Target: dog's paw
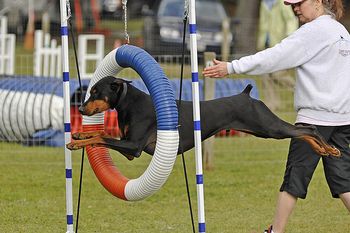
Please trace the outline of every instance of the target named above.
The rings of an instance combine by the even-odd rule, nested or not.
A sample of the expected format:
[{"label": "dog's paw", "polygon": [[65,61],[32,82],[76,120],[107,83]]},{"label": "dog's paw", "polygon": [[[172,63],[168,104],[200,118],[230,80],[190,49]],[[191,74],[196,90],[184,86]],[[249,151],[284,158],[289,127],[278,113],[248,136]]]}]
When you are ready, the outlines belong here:
[{"label": "dog's paw", "polygon": [[341,157],[341,153],[340,150],[333,146],[331,146],[328,150],[329,155],[336,157]]},{"label": "dog's paw", "polygon": [[322,150],[318,150],[317,153],[321,156],[326,156],[341,157],[341,152],[336,147],[332,146],[328,146],[326,147],[321,147]]},{"label": "dog's paw", "polygon": [[72,135],[72,139],[77,140],[82,140],[87,138],[84,136],[84,134],[77,132],[78,133],[73,133]]},{"label": "dog's paw", "polygon": [[319,156],[329,156],[329,153],[326,151],[328,150],[326,150],[322,147],[318,148],[314,148],[314,149]]},{"label": "dog's paw", "polygon": [[66,144],[66,148],[70,150],[77,150],[82,148],[82,147],[75,143],[71,142],[71,143]]},{"label": "dog's paw", "polygon": [[72,139],[77,140],[82,140],[89,139],[94,137],[103,136],[107,134],[103,131],[95,131],[93,132],[77,132],[72,134]]}]

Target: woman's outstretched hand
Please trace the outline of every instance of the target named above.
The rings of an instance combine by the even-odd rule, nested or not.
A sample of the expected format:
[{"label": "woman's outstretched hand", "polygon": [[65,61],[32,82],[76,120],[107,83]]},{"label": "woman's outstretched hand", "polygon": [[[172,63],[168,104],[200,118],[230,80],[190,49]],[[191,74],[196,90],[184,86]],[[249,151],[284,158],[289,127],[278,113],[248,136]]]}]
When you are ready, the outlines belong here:
[{"label": "woman's outstretched hand", "polygon": [[213,64],[215,65],[204,68],[203,73],[203,74],[205,77],[216,78],[221,78],[227,75],[228,75],[227,64],[227,62],[225,62],[214,59],[213,62]]}]

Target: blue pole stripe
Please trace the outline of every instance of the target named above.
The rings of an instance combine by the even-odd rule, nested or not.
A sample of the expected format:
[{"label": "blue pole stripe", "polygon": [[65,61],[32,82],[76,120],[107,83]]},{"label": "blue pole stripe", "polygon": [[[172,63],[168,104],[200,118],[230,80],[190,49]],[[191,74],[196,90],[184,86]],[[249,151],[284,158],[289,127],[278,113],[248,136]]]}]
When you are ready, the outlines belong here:
[{"label": "blue pole stripe", "polygon": [[199,232],[206,232],[206,227],[205,223],[199,223],[198,228],[199,226]]},{"label": "blue pole stripe", "polygon": [[202,173],[201,175],[196,175],[196,180],[197,184],[203,184],[204,183],[203,179],[204,181]]},{"label": "blue pole stripe", "polygon": [[194,121],[194,129],[195,131],[198,130],[196,131],[201,130],[201,125],[200,121]]},{"label": "blue pole stripe", "polygon": [[192,82],[199,82],[199,77],[198,72],[193,72],[192,75]]},{"label": "blue pole stripe", "polygon": [[67,215],[67,224],[69,225],[73,224],[73,215]]},{"label": "blue pole stripe", "polygon": [[72,169],[66,169],[66,178],[72,178]]},{"label": "blue pole stripe", "polygon": [[67,26],[63,26],[62,28],[61,26],[61,35],[64,36],[68,36],[68,27]]},{"label": "blue pole stripe", "polygon": [[68,82],[69,80],[69,72],[63,72],[63,82]]},{"label": "blue pole stripe", "polygon": [[190,34],[196,34],[196,24],[189,24],[189,30]]},{"label": "blue pole stripe", "polygon": [[70,123],[64,123],[64,128],[65,132],[71,132],[71,127]]}]

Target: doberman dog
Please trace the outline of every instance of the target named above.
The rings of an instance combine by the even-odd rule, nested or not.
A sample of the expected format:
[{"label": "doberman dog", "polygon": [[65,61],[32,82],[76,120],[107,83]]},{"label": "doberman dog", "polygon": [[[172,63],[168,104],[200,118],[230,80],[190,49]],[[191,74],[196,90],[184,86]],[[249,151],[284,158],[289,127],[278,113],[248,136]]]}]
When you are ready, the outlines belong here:
[{"label": "doberman dog", "polygon": [[[88,145],[101,146],[116,150],[131,160],[135,157],[139,157],[143,151],[149,154],[153,155],[156,143],[156,126],[157,128],[156,116],[151,97],[147,94],[132,86],[129,81],[109,76],[107,76],[98,81],[91,89],[89,99],[78,108],[81,114],[90,116],[111,109],[116,109],[118,113],[118,121],[120,129],[120,139],[114,138],[100,131],[96,132],[88,132],[76,133],[72,135],[73,141],[67,145],[67,149],[76,150],[82,148]],[[314,126],[308,125],[292,125],[282,120],[272,113],[266,105],[261,101],[250,97],[251,85],[247,85],[244,91],[240,94],[207,101],[200,101],[201,119],[201,130],[202,141],[222,130],[233,129],[251,134],[258,137],[279,139],[290,138],[299,138],[308,142],[315,151],[321,155],[341,156],[339,150],[327,144]],[[179,154],[188,150],[194,147],[194,140],[192,102],[184,100],[181,104],[179,123],[180,145],[178,151]]]}]

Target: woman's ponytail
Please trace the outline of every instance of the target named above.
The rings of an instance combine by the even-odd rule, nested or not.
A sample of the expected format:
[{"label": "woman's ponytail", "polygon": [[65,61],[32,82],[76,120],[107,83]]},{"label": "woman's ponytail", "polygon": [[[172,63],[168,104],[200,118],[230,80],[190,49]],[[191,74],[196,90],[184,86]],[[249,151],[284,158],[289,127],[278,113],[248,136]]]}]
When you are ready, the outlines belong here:
[{"label": "woman's ponytail", "polygon": [[338,20],[343,17],[344,11],[344,7],[342,1],[343,0],[323,0],[323,4],[327,13],[331,14],[336,20]]}]

